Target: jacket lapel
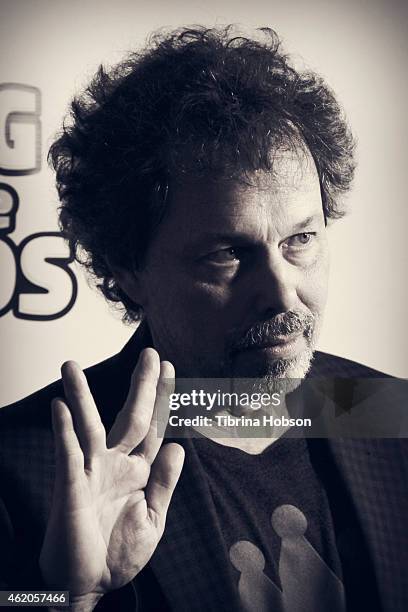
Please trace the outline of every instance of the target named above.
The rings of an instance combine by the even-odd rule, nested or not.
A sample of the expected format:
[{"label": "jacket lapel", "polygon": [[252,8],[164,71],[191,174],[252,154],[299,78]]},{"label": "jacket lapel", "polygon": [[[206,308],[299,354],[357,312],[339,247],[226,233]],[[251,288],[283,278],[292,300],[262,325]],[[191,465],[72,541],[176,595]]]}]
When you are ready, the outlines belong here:
[{"label": "jacket lapel", "polygon": [[350,495],[369,550],[377,580],[378,588],[384,612],[406,612],[408,608],[408,501],[406,493],[408,480],[406,440],[388,439],[333,439],[328,441],[337,468]]},{"label": "jacket lapel", "polygon": [[174,493],[168,514],[164,535],[150,562],[152,568],[169,602],[172,609],[182,612],[200,612],[225,609],[236,610],[240,609],[237,589],[234,584],[231,567],[213,505],[209,488],[193,445],[191,439],[177,440],[185,446],[186,457],[182,475]]},{"label": "jacket lapel", "polygon": [[[384,612],[406,612],[408,608],[408,465],[408,444],[406,439],[373,437],[369,438],[338,437],[333,431],[332,436],[327,438],[327,445],[343,484],[353,504],[358,522],[362,530],[375,573],[378,590]],[[378,374],[378,383],[371,376],[364,387],[362,375],[351,363],[343,366],[339,380],[326,355],[320,354],[309,378],[316,378],[317,387],[309,383],[307,387],[307,399],[319,405],[326,401],[323,413],[329,410],[334,414],[340,415],[354,404],[353,393],[359,384],[370,391],[368,395],[373,405],[387,413],[388,420],[396,422],[404,414],[406,391],[394,386],[390,387],[385,398],[379,395],[385,375]]]}]

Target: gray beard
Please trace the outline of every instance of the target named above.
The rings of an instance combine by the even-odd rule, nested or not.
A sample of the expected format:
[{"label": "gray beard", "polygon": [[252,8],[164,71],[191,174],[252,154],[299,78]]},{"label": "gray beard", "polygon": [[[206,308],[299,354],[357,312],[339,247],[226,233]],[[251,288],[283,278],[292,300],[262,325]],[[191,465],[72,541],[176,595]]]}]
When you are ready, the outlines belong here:
[{"label": "gray beard", "polygon": [[311,365],[313,358],[313,348],[309,346],[293,359],[277,359],[266,365],[266,370],[260,371],[253,370],[252,372],[242,372],[234,370],[231,377],[235,379],[240,378],[251,378],[250,388],[252,392],[267,393],[272,394],[278,392],[289,393],[297,388],[310,370]]}]

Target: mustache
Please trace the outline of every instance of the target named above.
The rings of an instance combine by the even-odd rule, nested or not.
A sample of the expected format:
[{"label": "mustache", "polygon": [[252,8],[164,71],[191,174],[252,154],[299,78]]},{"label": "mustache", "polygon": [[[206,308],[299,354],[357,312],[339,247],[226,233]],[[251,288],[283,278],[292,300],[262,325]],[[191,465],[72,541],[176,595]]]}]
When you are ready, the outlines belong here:
[{"label": "mustache", "polygon": [[277,337],[281,338],[297,333],[302,333],[308,340],[312,339],[315,323],[315,316],[311,313],[296,311],[289,311],[279,314],[268,320],[256,323],[246,330],[243,335],[233,332],[228,342],[228,352],[232,354],[248,348],[260,347],[275,342]]}]

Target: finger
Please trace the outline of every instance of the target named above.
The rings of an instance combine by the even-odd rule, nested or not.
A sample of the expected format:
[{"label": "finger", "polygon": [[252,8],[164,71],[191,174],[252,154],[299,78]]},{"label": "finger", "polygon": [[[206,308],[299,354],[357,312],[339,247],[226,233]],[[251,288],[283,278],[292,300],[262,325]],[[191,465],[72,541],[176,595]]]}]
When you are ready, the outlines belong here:
[{"label": "finger", "polygon": [[170,409],[170,395],[174,392],[175,382],[175,373],[173,365],[167,361],[160,362],[160,374],[156,391],[156,396],[153,413],[149,429],[147,435],[138,447],[133,452],[143,456],[150,465],[153,462],[162,444],[165,429],[168,421]]},{"label": "finger", "polygon": [[51,402],[52,418],[56,456],[57,480],[72,481],[84,470],[84,458],[74,427],[72,416],[68,407],[61,399],[56,398]]},{"label": "finger", "polygon": [[160,360],[157,352],[152,348],[146,348],[141,353],[135,369],[132,375],[129,392],[124,406],[117,416],[108,437],[108,447],[117,449],[125,453],[131,452],[145,437],[149,429],[155,402],[157,384],[160,372]]},{"label": "finger", "polygon": [[64,363],[61,369],[62,377],[66,399],[72,414],[74,426],[76,432],[87,463],[91,456],[101,453],[106,447],[106,439],[105,430],[100,418],[100,416],[89,388],[85,375],[79,366],[74,361],[69,361]]},{"label": "finger", "polygon": [[149,512],[154,514],[154,520],[161,530],[164,530],[165,521],[168,508],[175,488],[182,470],[184,459],[184,450],[181,445],[174,443],[169,443],[162,446],[154,462],[153,462],[149,479],[146,489],[146,500]]}]

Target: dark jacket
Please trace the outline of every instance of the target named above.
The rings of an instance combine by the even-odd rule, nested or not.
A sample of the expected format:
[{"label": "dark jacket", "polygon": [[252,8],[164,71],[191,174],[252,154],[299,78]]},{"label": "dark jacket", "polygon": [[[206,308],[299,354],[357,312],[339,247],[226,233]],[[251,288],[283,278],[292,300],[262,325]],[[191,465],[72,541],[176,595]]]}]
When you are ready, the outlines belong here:
[{"label": "dark jacket", "polygon": [[[239,610],[239,601],[206,481],[191,441],[185,439],[186,461],[169,510],[164,535],[149,564],[131,584],[103,598],[98,606],[114,610],[164,611],[165,600],[175,612]],[[54,396],[64,396],[60,380],[25,399],[0,410],[0,588],[35,590],[43,585],[37,564],[50,508],[55,466],[49,402]],[[387,612],[406,612],[408,608],[408,464],[405,439],[333,439],[326,441],[309,441],[328,453],[346,494],[350,497],[370,555],[382,609]],[[109,430],[127,395],[130,377],[140,350],[150,343],[147,333],[138,331],[119,354],[87,370],[86,375],[104,424]],[[366,378],[383,376],[378,372],[348,360],[317,352],[310,376],[338,378]]]}]

